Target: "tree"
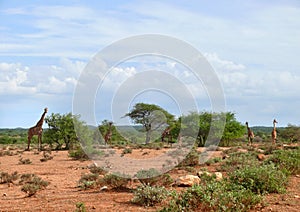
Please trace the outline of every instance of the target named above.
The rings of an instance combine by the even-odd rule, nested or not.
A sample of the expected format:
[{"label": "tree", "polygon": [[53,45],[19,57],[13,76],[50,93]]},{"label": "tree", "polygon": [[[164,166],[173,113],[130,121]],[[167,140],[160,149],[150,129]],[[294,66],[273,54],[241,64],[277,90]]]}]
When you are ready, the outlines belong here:
[{"label": "tree", "polygon": [[222,141],[224,141],[224,144],[228,146],[231,139],[239,138],[239,137],[243,136],[243,135],[245,131],[245,126],[244,126],[239,122],[236,120],[235,115],[235,114],[231,112],[227,112],[225,113],[226,117],[226,122],[225,127],[222,138]]},{"label": "tree", "polygon": [[285,129],[280,132],[280,136],[284,139],[289,141],[290,142],[298,142],[300,139],[300,127],[295,125],[289,124],[288,125]]},{"label": "tree", "polygon": [[[112,133],[111,142],[117,141],[122,143],[126,142],[127,139],[122,136],[114,125],[112,124],[111,129]],[[112,123],[112,121],[104,120],[103,120],[101,124],[101,125],[98,126],[98,129],[102,136],[102,140],[104,139],[105,135],[108,131],[109,127],[109,123]],[[96,132],[96,130],[94,134],[98,133]],[[96,137],[95,135],[94,137]]]},{"label": "tree", "polygon": [[131,118],[135,124],[142,124],[146,132],[146,144],[150,143],[151,137],[151,132],[158,129],[162,127],[166,127],[171,124],[171,123],[174,119],[174,116],[162,108],[154,104],[138,103],[137,103],[129,113],[125,114],[125,118],[127,116]]},{"label": "tree", "polygon": [[77,129],[81,132],[78,134],[83,135],[88,132],[88,130],[86,126],[85,127],[83,122],[79,121],[79,116],[72,115],[71,113],[61,115],[58,113],[55,114],[53,112],[51,115],[46,117],[45,121],[48,125],[49,128],[46,130],[44,134],[46,142],[50,143],[51,146],[54,142],[56,145],[56,149],[61,149],[64,147],[65,149],[69,149],[72,143],[73,144],[79,143],[79,138],[76,134],[74,126],[75,122]]},{"label": "tree", "polygon": [[[183,132],[183,136],[189,136],[195,138],[196,142],[199,146],[204,146],[209,134],[212,144],[216,141],[220,139],[226,143],[231,139],[237,138],[243,135],[244,131],[244,126],[237,122],[235,118],[235,114],[230,112],[222,113],[200,112],[202,113],[192,112],[179,118],[182,120],[181,128]],[[225,120],[226,123],[224,127]]]}]

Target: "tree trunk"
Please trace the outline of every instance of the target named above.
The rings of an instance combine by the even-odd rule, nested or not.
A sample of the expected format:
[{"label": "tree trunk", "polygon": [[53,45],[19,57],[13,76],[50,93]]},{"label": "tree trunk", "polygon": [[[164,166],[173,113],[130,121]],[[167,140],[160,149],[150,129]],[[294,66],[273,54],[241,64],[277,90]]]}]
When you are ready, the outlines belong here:
[{"label": "tree trunk", "polygon": [[146,133],[146,142],[144,143],[148,144],[150,142],[151,136],[151,130],[148,130]]}]

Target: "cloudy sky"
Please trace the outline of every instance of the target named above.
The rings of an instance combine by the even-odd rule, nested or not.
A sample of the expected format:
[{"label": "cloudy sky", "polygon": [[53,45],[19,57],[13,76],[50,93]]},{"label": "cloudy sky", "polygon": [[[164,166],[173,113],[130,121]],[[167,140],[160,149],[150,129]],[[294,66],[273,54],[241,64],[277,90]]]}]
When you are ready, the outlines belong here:
[{"label": "cloudy sky", "polygon": [[[132,36],[147,34],[159,34],[174,37],[190,44],[205,56],[216,72],[224,92],[227,111],[234,112],[240,122],[248,121],[250,125],[259,125],[272,126],[272,121],[275,117],[281,126],[285,126],[289,123],[300,125],[300,84],[300,2],[296,0],[247,0],[243,1],[233,0],[226,1],[218,0],[207,1],[201,0],[181,1],[177,0],[153,1],[34,1],[5,0],[0,3],[0,128],[30,127],[37,122],[45,107],[49,107],[49,113],[67,113],[72,111],[74,91],[81,73],[96,54],[107,46],[119,40]],[[158,70],[170,75],[172,80],[164,80],[164,84],[178,83],[177,78],[191,92],[200,110],[210,110],[209,97],[205,91],[205,86],[191,76],[190,71],[177,61],[164,58],[139,58],[138,60],[126,61],[111,70],[95,96],[95,111],[97,124],[106,118],[111,118],[108,114],[121,115],[117,106],[128,109],[136,102],[143,101],[160,105],[172,113],[182,114],[177,104],[181,100],[172,99],[167,92],[156,92],[155,85],[151,91],[138,90],[140,84],[135,84],[136,94],[125,107],[122,106],[122,94],[127,88],[133,78],[143,71]],[[120,101],[112,105],[112,97],[119,96]],[[175,86],[179,95],[182,90]],[[113,120],[118,124],[120,120]]]}]

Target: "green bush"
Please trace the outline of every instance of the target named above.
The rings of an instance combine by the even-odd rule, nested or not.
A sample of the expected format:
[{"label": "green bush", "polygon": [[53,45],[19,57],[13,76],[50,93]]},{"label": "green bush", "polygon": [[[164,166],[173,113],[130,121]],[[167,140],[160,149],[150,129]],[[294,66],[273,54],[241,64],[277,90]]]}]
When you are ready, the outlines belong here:
[{"label": "green bush", "polygon": [[126,178],[126,176],[122,177],[114,174],[108,174],[107,176],[106,174],[102,180],[102,184],[103,183],[110,186],[115,189],[122,189],[126,188],[127,185],[130,180],[129,178]]},{"label": "green bush", "polygon": [[134,196],[132,200],[132,202],[140,205],[147,206],[153,206],[158,203],[160,203],[167,198],[168,194],[168,192],[164,187],[156,186],[151,187],[153,186],[142,184],[144,185],[139,186],[134,192]]},{"label": "green bush", "polygon": [[130,148],[125,148],[122,153],[123,155],[126,154],[131,154],[132,153],[132,149]]},{"label": "green bush", "polygon": [[82,202],[77,202],[76,204],[76,208],[75,212],[86,212],[86,208],[84,203]]},{"label": "green bush", "polygon": [[256,194],[249,190],[243,187],[229,182],[225,180],[217,181],[212,177],[206,178],[205,182],[200,185],[195,185],[180,194],[174,194],[168,206],[160,210],[164,212],[183,211],[246,211],[252,208],[257,204],[262,201],[261,196]]},{"label": "green bush", "polygon": [[101,167],[99,167],[94,164],[95,165],[93,165],[90,167],[89,168],[90,172],[94,174],[103,175],[104,175],[108,172]]},{"label": "green bush", "polygon": [[288,174],[300,174],[300,148],[296,148],[298,149],[288,150],[278,150],[274,151],[272,156],[265,161],[265,165],[266,164],[274,163],[279,169],[284,171]]},{"label": "green bush", "polygon": [[14,173],[10,174],[6,172],[1,172],[0,175],[0,184],[9,183],[13,183],[13,181],[16,181],[19,177],[18,173],[16,170]]},{"label": "green bush", "polygon": [[73,149],[69,150],[69,157],[70,157],[76,160],[87,160],[89,159],[88,155],[85,152],[80,145],[76,145]]},{"label": "green bush", "polygon": [[197,152],[196,148],[192,148],[188,155],[180,162],[178,166],[181,167],[190,166],[194,166],[199,164],[199,155],[200,157],[198,150]]},{"label": "green bush", "polygon": [[23,184],[24,184],[21,189],[21,191],[26,192],[29,197],[35,194],[37,191],[42,189],[48,186],[49,183],[46,181],[45,181],[38,177],[34,174],[24,174],[22,175],[21,176],[21,181],[18,183]]},{"label": "green bush", "polygon": [[78,187],[80,187],[80,188],[85,190],[88,189],[95,188],[98,184],[99,186],[99,176],[98,174],[90,173],[91,174],[86,174],[82,175],[78,183]]},{"label": "green bush", "polygon": [[245,167],[239,170],[234,171],[234,172],[229,174],[231,182],[236,184],[241,185],[245,188],[250,190],[255,193],[259,194],[272,193],[281,193],[285,192],[285,188],[287,184],[288,180],[287,176],[280,170],[272,164],[268,164],[270,165],[254,166]]},{"label": "green bush", "polygon": [[252,152],[242,153],[244,152],[235,152],[230,154],[229,153],[229,158],[225,160],[225,163],[218,169],[220,169],[219,171],[233,172],[235,170],[243,168],[247,166],[259,166],[259,162],[257,159],[257,154]]}]

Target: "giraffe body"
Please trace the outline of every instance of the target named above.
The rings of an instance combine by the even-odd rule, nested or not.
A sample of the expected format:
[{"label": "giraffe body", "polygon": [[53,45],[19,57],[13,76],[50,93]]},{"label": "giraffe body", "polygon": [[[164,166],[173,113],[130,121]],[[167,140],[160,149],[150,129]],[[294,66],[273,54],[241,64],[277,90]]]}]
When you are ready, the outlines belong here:
[{"label": "giraffe body", "polygon": [[114,123],[110,122],[109,123],[109,128],[107,132],[104,137],[105,143],[106,144],[107,144],[111,141],[112,133],[112,124]]},{"label": "giraffe body", "polygon": [[275,144],[277,140],[277,134],[276,127],[276,123],[278,123],[275,118],[273,121],[273,129],[271,134],[272,136],[272,143]]},{"label": "giraffe body", "polygon": [[28,146],[26,150],[30,151],[30,144],[31,140],[34,135],[38,135],[38,149],[40,152],[41,148],[42,138],[42,134],[43,130],[42,127],[44,120],[46,114],[48,110],[46,107],[44,110],[44,112],[41,117],[39,121],[38,121],[36,125],[30,128],[29,127],[28,134]]},{"label": "giraffe body", "polygon": [[168,144],[171,143],[172,139],[172,134],[171,136],[170,129],[171,131],[170,127],[167,127],[164,131],[161,136],[161,140],[163,143],[166,136],[168,139]]},{"label": "giraffe body", "polygon": [[249,126],[247,121],[246,124],[247,128],[248,142],[251,146],[253,141],[254,135],[254,134],[250,127]]}]

